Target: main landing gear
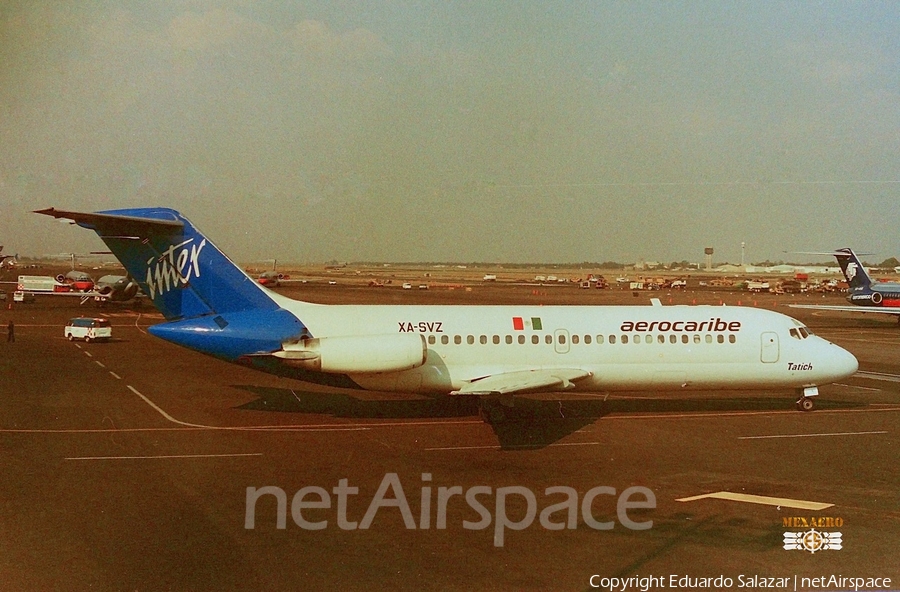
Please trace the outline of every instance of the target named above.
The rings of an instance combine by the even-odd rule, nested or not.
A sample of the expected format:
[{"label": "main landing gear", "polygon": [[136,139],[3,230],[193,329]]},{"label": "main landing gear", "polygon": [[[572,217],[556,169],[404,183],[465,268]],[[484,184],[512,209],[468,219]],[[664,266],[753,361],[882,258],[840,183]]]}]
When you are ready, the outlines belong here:
[{"label": "main landing gear", "polygon": [[800,390],[800,397],[796,403],[798,410],[806,412],[814,410],[815,405],[814,400],[810,398],[818,395],[818,388],[814,386],[812,387],[807,387]]}]

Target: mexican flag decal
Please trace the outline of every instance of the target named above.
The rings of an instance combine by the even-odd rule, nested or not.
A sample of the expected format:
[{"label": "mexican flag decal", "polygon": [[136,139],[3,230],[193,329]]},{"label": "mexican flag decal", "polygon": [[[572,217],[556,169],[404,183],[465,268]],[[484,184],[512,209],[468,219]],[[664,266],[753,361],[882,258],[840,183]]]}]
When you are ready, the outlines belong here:
[{"label": "mexican flag decal", "polygon": [[[521,317],[512,317],[513,325],[514,330],[519,331],[523,331],[528,320]],[[538,331],[542,330],[542,323],[540,317],[530,317],[530,329]]]}]

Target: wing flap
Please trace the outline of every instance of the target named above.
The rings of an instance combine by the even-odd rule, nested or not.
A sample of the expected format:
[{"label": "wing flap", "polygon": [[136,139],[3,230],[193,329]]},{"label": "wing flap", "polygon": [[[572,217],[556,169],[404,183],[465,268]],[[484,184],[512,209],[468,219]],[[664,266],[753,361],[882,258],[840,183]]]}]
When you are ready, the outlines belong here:
[{"label": "wing flap", "polygon": [[525,392],[566,390],[573,387],[575,382],[592,376],[591,372],[575,368],[552,368],[548,369],[526,370],[494,374],[472,380],[458,390],[450,393],[452,395],[480,396],[499,395]]}]

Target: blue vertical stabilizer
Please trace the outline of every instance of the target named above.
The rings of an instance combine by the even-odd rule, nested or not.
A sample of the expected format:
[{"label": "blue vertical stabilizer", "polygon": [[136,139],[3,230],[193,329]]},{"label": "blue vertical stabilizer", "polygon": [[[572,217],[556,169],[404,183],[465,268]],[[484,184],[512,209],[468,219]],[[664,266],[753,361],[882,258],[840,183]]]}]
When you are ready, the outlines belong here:
[{"label": "blue vertical stabilizer", "polygon": [[285,340],[307,335],[304,325],[292,314],[280,307],[267,291],[239,268],[177,211],[166,208],[136,208],[87,213],[62,211],[51,208],[37,213],[73,220],[78,225],[95,231],[138,283],[145,294],[169,322],[151,328],[151,333],[170,341],[232,361],[244,355],[278,349]]}]

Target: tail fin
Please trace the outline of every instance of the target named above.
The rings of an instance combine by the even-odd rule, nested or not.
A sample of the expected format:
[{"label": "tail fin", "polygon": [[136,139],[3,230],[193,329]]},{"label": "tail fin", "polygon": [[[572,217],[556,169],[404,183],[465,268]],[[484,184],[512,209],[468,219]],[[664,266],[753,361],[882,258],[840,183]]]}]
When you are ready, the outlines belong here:
[{"label": "tail fin", "polygon": [[856,290],[860,288],[867,288],[873,283],[855,252],[849,248],[836,249],[833,254],[837,260],[840,266],[844,276],[851,290]]},{"label": "tail fin", "polygon": [[67,212],[50,208],[37,213],[68,219],[97,233],[168,321],[253,310],[273,311],[280,308],[264,289],[230,260],[177,211],[166,208],[147,208],[112,210],[94,213]]}]

